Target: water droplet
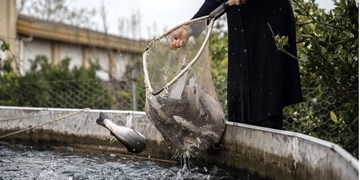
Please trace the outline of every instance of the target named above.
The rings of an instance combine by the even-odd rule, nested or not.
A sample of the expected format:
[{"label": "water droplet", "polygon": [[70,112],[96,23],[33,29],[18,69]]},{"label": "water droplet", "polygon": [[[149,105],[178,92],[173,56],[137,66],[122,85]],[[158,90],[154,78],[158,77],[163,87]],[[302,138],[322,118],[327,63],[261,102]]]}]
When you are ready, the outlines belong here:
[{"label": "water droplet", "polygon": [[314,103],[318,102],[317,101],[317,98],[313,98],[311,101]]}]

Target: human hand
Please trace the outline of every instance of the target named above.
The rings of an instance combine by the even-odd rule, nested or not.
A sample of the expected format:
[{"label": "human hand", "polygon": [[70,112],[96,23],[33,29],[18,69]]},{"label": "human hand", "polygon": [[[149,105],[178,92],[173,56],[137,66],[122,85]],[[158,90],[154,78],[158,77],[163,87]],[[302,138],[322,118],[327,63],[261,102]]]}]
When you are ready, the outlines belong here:
[{"label": "human hand", "polygon": [[175,30],[172,34],[170,45],[169,44],[170,49],[176,49],[182,47],[186,44],[188,39],[189,39],[191,28],[189,27],[183,26]]},{"label": "human hand", "polygon": [[237,6],[246,4],[248,0],[229,0],[228,3],[229,1],[229,5],[237,5]]}]

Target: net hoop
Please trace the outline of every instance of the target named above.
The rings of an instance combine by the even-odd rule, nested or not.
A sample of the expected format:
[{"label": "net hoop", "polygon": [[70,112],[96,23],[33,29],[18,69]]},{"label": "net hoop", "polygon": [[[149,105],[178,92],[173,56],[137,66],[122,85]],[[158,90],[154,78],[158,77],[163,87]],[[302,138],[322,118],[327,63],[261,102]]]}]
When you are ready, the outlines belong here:
[{"label": "net hoop", "polygon": [[177,75],[162,88],[156,92],[154,92],[153,88],[152,88],[148,74],[148,65],[146,59],[147,61],[148,50],[155,42],[171,33],[182,26],[190,24],[196,21],[205,20],[209,18],[211,16],[206,16],[198,18],[197,18],[178,25],[166,32],[161,36],[152,41],[146,48],[144,53],[143,54],[143,64],[144,76],[145,86],[153,95],[157,95],[161,93],[164,89],[169,89],[172,84],[173,84],[183,75],[192,67],[199,58],[201,54],[205,48],[207,43],[208,43],[215,19],[211,17],[211,20],[208,25],[208,27],[204,41],[201,46],[195,57],[189,62],[187,66],[180,71]]}]

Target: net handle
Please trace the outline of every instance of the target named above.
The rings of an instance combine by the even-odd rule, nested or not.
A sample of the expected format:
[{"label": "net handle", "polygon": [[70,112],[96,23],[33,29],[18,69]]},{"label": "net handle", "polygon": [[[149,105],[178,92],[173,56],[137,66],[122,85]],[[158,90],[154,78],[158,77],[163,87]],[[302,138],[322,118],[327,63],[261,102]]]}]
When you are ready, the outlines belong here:
[{"label": "net handle", "polygon": [[178,25],[174,27],[166,32],[161,36],[157,38],[150,42],[150,43],[145,49],[146,52],[154,43],[155,42],[164,37],[168,35],[175,30],[185,25],[190,24],[193,22],[200,20],[207,19],[216,19],[222,15],[229,7],[233,5],[230,1],[231,0],[229,0],[225,3],[224,3],[218,7],[214,10],[208,15],[197,18],[191,20]]},{"label": "net handle", "polygon": [[[176,76],[168,83],[164,86],[165,89],[169,89],[170,86],[174,83],[184,74],[188,71],[199,58],[205,48],[210,36],[213,26],[215,20],[213,17],[210,22],[208,28],[209,26],[209,28],[206,35],[205,39],[202,45],[196,55],[188,65],[180,71],[180,73]],[[162,90],[159,91],[161,92],[157,92],[156,94],[152,93],[155,95],[161,93]]]},{"label": "net handle", "polygon": [[204,16],[190,20],[182,23],[172,28],[163,34],[159,37],[150,42],[148,46],[145,48],[145,52],[156,42],[161,39],[167,36],[175,30],[183,26],[193,23],[193,22],[202,20],[209,19],[210,17],[210,15],[205,15],[207,16]]},{"label": "net handle", "polygon": [[[143,54],[143,63],[145,84],[148,89],[150,90],[153,95],[157,95],[163,91],[165,89],[167,89],[189,69],[196,62],[200,55],[203,51],[209,39],[215,20],[216,19],[222,15],[228,8],[234,4],[235,3],[230,0],[229,0],[225,3],[224,3],[220,6],[211,12],[209,15],[197,18],[191,20],[178,25],[168,31],[161,36],[152,41],[145,49],[144,53]],[[182,26],[186,25],[199,20],[203,20],[205,19],[211,19],[211,20],[208,26],[209,27],[204,42],[201,47],[197,54],[194,58],[181,72],[162,88],[157,92],[154,93],[153,89],[152,89],[148,74],[147,68],[147,64],[146,59],[147,51],[155,42],[171,33]]]},{"label": "net handle", "polygon": [[[200,21],[202,20],[209,19],[210,15],[206,15],[208,16],[205,16],[197,18],[191,20],[180,24],[176,26],[169,30],[159,37],[155,39],[146,47],[144,52],[143,55],[143,67],[145,83],[146,86],[154,96],[162,92],[166,86],[168,88],[170,85],[169,84],[170,82],[167,84],[162,88],[158,91],[154,93],[154,91],[152,87],[149,79],[147,67],[148,67],[146,59],[148,51],[148,50],[154,43],[163,38],[167,36],[175,30],[185,25],[191,24],[192,23],[196,21]],[[198,58],[200,53],[199,52],[202,52],[204,48],[203,46],[205,45],[208,40],[214,23],[214,17],[210,22],[209,26],[210,28],[207,33],[206,37],[202,46],[196,56],[191,62],[193,62],[192,64],[194,64],[194,59],[196,59]],[[173,84],[181,75],[178,78],[177,75],[171,82],[173,82],[170,84]],[[179,72],[183,74],[187,71],[183,72]],[[184,69],[188,69],[190,68],[186,68]],[[177,79],[175,79],[176,77],[177,77]]]},{"label": "net handle", "polygon": [[225,3],[224,3],[218,7],[209,14],[210,18],[212,18],[216,19],[226,12],[226,11],[228,8],[228,7],[233,5],[233,2],[229,2],[231,1],[229,0]]},{"label": "net handle", "polygon": [[[169,87],[173,84],[183,75],[192,67],[199,58],[201,54],[205,48],[208,41],[210,37],[211,32],[213,28],[213,25],[216,19],[212,18],[208,26],[207,34],[206,35],[205,39],[195,57],[189,62],[187,66],[180,71],[175,77],[162,88],[159,91],[155,92],[153,90],[150,84],[149,79],[147,72],[147,64],[145,63],[144,62],[145,78],[147,86],[153,95],[157,95],[161,93],[164,89],[169,89]],[[144,59],[145,57],[146,56],[144,52]]]},{"label": "net handle", "polygon": [[145,88],[149,89],[151,93],[152,92],[153,94],[153,90],[150,84],[149,79],[148,72],[147,68],[148,66],[146,62],[147,50],[143,53],[143,66],[144,76],[145,84]]}]

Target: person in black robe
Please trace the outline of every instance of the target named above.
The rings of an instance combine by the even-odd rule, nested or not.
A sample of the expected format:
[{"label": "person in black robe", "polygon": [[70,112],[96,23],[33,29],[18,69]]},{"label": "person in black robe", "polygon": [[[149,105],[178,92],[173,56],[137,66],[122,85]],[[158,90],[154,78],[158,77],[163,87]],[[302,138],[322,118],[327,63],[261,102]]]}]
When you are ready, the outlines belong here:
[{"label": "person in black robe", "polygon": [[[302,95],[300,81],[298,61],[293,57],[296,57],[296,46],[295,23],[292,7],[289,0],[231,0],[236,2],[236,5],[230,6],[227,11],[228,31],[228,81],[227,85],[228,115],[228,121],[250,124],[279,129],[283,129],[283,107],[298,103],[302,101]],[[205,1],[193,18],[201,17],[208,14],[226,1],[220,0],[205,0]],[[288,43],[284,47],[287,53],[278,50],[274,38],[276,35],[288,37]],[[185,32],[177,32],[177,48],[185,44],[188,37],[184,36]],[[187,28],[180,28],[183,30]]]}]

